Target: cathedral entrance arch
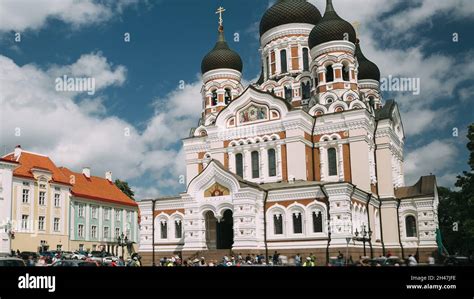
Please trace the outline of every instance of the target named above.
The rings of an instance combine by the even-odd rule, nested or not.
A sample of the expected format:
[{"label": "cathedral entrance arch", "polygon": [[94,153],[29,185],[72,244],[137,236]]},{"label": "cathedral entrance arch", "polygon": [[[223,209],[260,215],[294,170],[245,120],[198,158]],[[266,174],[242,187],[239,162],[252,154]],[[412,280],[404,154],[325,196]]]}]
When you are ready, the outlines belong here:
[{"label": "cathedral entrance arch", "polygon": [[233,238],[234,234],[233,229],[233,214],[231,210],[225,210],[222,216],[219,221],[211,210],[204,213],[206,232],[206,244],[208,249],[231,249],[233,244]]}]

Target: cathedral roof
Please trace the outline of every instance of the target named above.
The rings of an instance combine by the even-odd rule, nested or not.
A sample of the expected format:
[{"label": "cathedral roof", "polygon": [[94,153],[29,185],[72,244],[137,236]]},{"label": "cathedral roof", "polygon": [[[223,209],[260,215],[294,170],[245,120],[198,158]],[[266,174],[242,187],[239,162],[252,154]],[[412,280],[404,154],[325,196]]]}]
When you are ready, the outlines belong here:
[{"label": "cathedral roof", "polygon": [[275,27],[286,24],[297,23],[317,24],[321,19],[321,13],[316,7],[305,0],[278,0],[275,4],[266,11],[263,16],[260,23],[260,37],[269,30]]},{"label": "cathedral roof", "polygon": [[395,190],[395,196],[400,199],[417,197],[424,196],[433,196],[435,192],[436,184],[436,178],[433,174],[428,176],[422,176],[415,185],[412,186],[402,187]]},{"label": "cathedral roof", "polygon": [[380,81],[380,73],[379,69],[376,64],[367,59],[362,52],[360,46],[359,42],[357,39],[356,45],[356,49],[355,54],[358,61],[359,66],[358,69],[358,78],[359,80],[370,79],[378,81]]},{"label": "cathedral roof", "polygon": [[214,47],[203,59],[201,65],[201,70],[202,74],[212,70],[225,68],[232,69],[242,72],[243,64],[240,56],[234,51],[230,49],[226,41],[225,42],[223,27],[220,27],[219,30],[218,39]]},{"label": "cathedral roof", "polygon": [[[332,0],[327,0],[326,10],[324,15],[321,21],[315,25],[311,32],[309,36],[308,44],[311,49],[316,46],[328,42],[338,40],[348,40],[355,44],[356,40],[356,34],[355,30],[352,25],[348,22],[342,19],[336,12],[332,4]],[[346,39],[347,33],[348,35]]]}]

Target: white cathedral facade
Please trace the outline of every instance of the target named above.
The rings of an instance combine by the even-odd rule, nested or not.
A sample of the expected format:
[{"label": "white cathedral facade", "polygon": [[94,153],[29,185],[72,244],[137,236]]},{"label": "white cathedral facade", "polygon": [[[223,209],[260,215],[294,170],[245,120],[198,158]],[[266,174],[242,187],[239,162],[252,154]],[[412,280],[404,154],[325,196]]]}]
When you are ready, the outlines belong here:
[{"label": "white cathedral facade", "polygon": [[378,67],[364,56],[352,25],[338,16],[330,0],[322,17],[316,7],[304,0],[279,0],[264,13],[260,25],[261,78],[246,88],[241,84],[243,64],[240,56],[226,44],[221,18],[217,44],[202,60],[202,114],[199,124],[183,142],[186,155],[187,189],[179,196],[142,200],[139,204],[141,213],[140,252],[147,264],[160,257],[180,254],[184,257],[199,257],[217,251],[240,253],[271,253],[275,251],[288,256],[313,253],[321,265],[340,251],[356,258],[363,255],[378,256],[389,252],[400,257],[418,253],[422,262],[437,249],[436,239],[438,198],[435,176],[423,176],[414,186],[405,186],[403,169],[404,143],[404,130],[397,104],[392,100],[383,100],[379,87],[380,75]]}]

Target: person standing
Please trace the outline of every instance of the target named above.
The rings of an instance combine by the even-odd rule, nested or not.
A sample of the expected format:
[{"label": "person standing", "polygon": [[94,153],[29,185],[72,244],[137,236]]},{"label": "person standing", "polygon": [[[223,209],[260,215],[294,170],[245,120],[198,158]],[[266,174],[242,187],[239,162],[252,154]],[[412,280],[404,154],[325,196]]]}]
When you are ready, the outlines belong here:
[{"label": "person standing", "polygon": [[417,264],[416,258],[412,255],[409,255],[408,260],[408,266],[416,266]]},{"label": "person standing", "polygon": [[301,257],[299,253],[295,256],[295,265],[297,266],[301,266]]},{"label": "person standing", "polygon": [[307,257],[305,263],[304,262],[303,267],[314,267],[315,265],[313,261],[312,262],[311,257]]}]

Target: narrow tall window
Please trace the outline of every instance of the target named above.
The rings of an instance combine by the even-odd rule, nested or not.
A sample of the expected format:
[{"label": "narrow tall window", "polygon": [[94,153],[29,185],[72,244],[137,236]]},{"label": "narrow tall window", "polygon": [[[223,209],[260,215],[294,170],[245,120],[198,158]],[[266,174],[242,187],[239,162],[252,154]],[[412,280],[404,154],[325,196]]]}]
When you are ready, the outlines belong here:
[{"label": "narrow tall window", "polygon": [[21,225],[22,229],[26,230],[26,228],[27,230],[29,226],[28,223],[28,215],[22,215],[22,220]]},{"label": "narrow tall window", "polygon": [[59,207],[60,205],[60,194],[56,193],[54,195],[54,205],[55,207]]},{"label": "narrow tall window", "polygon": [[243,155],[241,153],[237,153],[235,157],[236,163],[236,174],[239,176],[243,178]]},{"label": "narrow tall window", "polygon": [[251,153],[252,171],[252,178],[259,178],[259,155],[258,151],[254,151]]},{"label": "narrow tall window", "polygon": [[182,224],[181,220],[176,220],[175,223],[175,238],[179,238],[178,239],[182,237]]},{"label": "narrow tall window", "polygon": [[84,226],[83,224],[79,224],[78,227],[78,237],[83,238],[84,236]]},{"label": "narrow tall window", "polygon": [[44,225],[45,217],[43,216],[39,216],[38,223],[38,230],[43,231],[44,229]]},{"label": "narrow tall window", "polygon": [[313,231],[314,233],[318,233],[323,231],[322,227],[323,221],[322,216],[322,212],[320,211],[313,211],[312,215],[313,225]]},{"label": "narrow tall window", "polygon": [[327,66],[326,71],[326,82],[333,82],[334,80],[334,73],[332,65],[328,65],[330,66]]},{"label": "narrow tall window", "polygon": [[78,217],[83,218],[84,216],[84,205],[79,205],[78,208]]},{"label": "narrow tall window", "polygon": [[301,213],[294,213],[292,214],[293,222],[293,231],[295,234],[299,234],[302,233],[302,217]]},{"label": "narrow tall window", "polygon": [[225,90],[225,104],[228,105],[231,101],[232,99],[231,90],[227,88]]},{"label": "narrow tall window", "polygon": [[217,92],[218,91],[214,90],[212,92],[211,102],[211,106],[216,106],[218,101],[217,101],[218,99]]},{"label": "narrow tall window", "polygon": [[103,235],[104,239],[108,239],[109,237],[109,227],[104,227],[103,230]]},{"label": "narrow tall window", "polygon": [[416,220],[414,216],[410,215],[405,218],[406,234],[407,237],[416,237],[417,235]]},{"label": "narrow tall window", "polygon": [[92,226],[91,229],[91,238],[96,239],[97,237],[97,226]]},{"label": "narrow tall window", "polygon": [[39,205],[45,205],[45,193],[44,191],[40,191],[39,194]]},{"label": "narrow tall window", "polygon": [[115,228],[115,239],[117,239],[120,235],[120,228]]},{"label": "narrow tall window", "polygon": [[286,50],[281,50],[280,53],[281,69],[281,73],[286,73],[288,72],[287,65],[287,54]]},{"label": "narrow tall window", "polygon": [[309,71],[309,59],[308,48],[303,48],[303,70],[305,71]]},{"label": "narrow tall window", "polygon": [[268,166],[269,176],[271,177],[276,176],[276,160],[275,149],[269,149],[268,152]]},{"label": "narrow tall window", "polygon": [[265,59],[266,63],[266,73],[268,79],[270,76],[270,56],[269,56]]},{"label": "narrow tall window", "polygon": [[302,90],[302,98],[305,99],[309,99],[311,95],[311,89],[310,82],[303,82],[301,86]]},{"label": "narrow tall window", "polygon": [[344,64],[342,69],[343,71],[342,70],[343,75],[343,79],[344,81],[348,81],[350,80],[349,71],[349,66],[348,64]]},{"label": "narrow tall window", "polygon": [[278,215],[276,213],[273,217],[274,225],[274,234],[276,235],[283,234],[283,224],[282,215]]},{"label": "narrow tall window", "polygon": [[29,190],[27,189],[23,189],[22,196],[22,202],[24,203],[28,203],[29,197]]},{"label": "narrow tall window", "polygon": [[53,223],[53,229],[55,232],[59,232],[60,219],[58,218],[54,218]]},{"label": "narrow tall window", "polygon": [[292,90],[291,86],[286,86],[284,87],[285,99],[290,102],[291,102],[292,98]]},{"label": "narrow tall window", "polygon": [[328,156],[328,174],[329,176],[333,176],[337,175],[337,160],[336,149],[334,148],[329,148],[327,152]]},{"label": "narrow tall window", "polygon": [[163,221],[160,223],[161,227],[161,238],[163,239],[167,239],[167,222],[165,221]]}]

